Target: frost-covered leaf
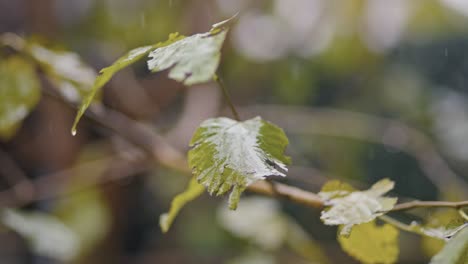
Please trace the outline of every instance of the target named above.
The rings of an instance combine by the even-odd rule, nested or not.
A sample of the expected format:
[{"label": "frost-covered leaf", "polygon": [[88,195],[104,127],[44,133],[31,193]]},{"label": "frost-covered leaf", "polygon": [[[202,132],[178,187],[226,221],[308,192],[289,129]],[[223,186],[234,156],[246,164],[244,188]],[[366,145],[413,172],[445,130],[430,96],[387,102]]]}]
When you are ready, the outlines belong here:
[{"label": "frost-covered leaf", "polygon": [[426,216],[427,222],[422,226],[420,226],[419,230],[426,235],[421,237],[421,245],[424,253],[428,256],[433,256],[439,252],[444,246],[446,241],[450,240],[452,237],[465,228],[468,228],[468,223],[465,223],[465,219],[460,216],[456,210],[438,210],[432,213],[427,217]]},{"label": "frost-covered leaf", "polygon": [[78,54],[66,51],[57,51],[49,49],[37,44],[30,44],[27,50],[32,57],[37,61],[49,79],[64,97],[73,102],[77,103],[81,101],[83,97],[91,91],[91,88],[96,77],[96,73],[94,69],[82,61]]},{"label": "frost-covered leaf", "polygon": [[395,263],[398,258],[399,251],[398,244],[398,237],[399,231],[394,227],[388,224],[385,224],[381,226],[376,225],[375,221],[370,222],[354,226],[349,237],[338,235],[338,240],[342,248],[349,254],[363,263],[373,264],[374,263],[380,263],[384,264],[389,263]]},{"label": "frost-covered leaf", "polygon": [[441,252],[440,252],[435,256],[431,260],[430,264],[464,264],[468,263],[468,228],[464,228],[464,229],[454,236],[444,247]]},{"label": "frost-covered leaf", "polygon": [[165,234],[169,229],[177,215],[184,205],[185,206],[189,202],[195,199],[201,195],[204,191],[204,187],[198,183],[196,178],[193,177],[185,191],[179,194],[172,200],[171,205],[169,212],[161,215],[160,218],[160,227]]},{"label": "frost-covered leaf", "polygon": [[257,117],[246,121],[240,122],[227,118],[215,118],[204,121],[196,131],[190,143],[191,149],[188,154],[189,164],[199,182],[205,186],[210,194],[222,195],[230,190],[229,205],[231,209],[236,209],[240,196],[247,186],[256,181],[271,175],[284,176],[290,159],[283,154],[288,142],[287,138],[282,129]]},{"label": "frost-covered leaf", "polygon": [[[328,225],[343,225],[341,232],[342,235],[348,235],[353,225],[365,223],[370,221],[392,209],[398,199],[394,198],[384,197],[383,195],[394,188],[394,183],[387,179],[383,179],[372,186],[369,190],[363,191],[359,191],[349,192],[350,187],[341,188],[336,185],[338,189],[333,189],[329,188],[325,191],[321,191],[319,194],[322,198],[326,200],[326,209],[321,212],[321,219]],[[336,196],[338,192],[340,195]]]},{"label": "frost-covered leaf", "polygon": [[34,68],[30,63],[18,57],[12,57],[0,61],[0,138],[7,139],[11,138],[19,127],[22,121],[36,105],[40,98],[40,84]]},{"label": "frost-covered leaf", "polygon": [[468,227],[468,223],[466,223],[459,226],[450,228],[448,227],[443,227],[445,226],[434,228],[421,228],[421,231],[428,236],[433,237],[431,238],[436,238],[444,240],[449,240],[459,232]]},{"label": "frost-covered leaf", "polygon": [[156,72],[169,69],[169,78],[182,82],[187,85],[191,85],[206,82],[212,80],[218,67],[220,59],[220,51],[223,43],[226,36],[227,30],[221,30],[221,31],[196,34],[177,41],[170,45],[156,49],[149,53],[148,67],[152,72]]},{"label": "frost-covered leaf", "polygon": [[29,243],[33,251],[40,255],[46,256],[64,261],[72,259],[76,255],[79,244],[77,236],[72,230],[56,218],[51,215],[39,212],[27,213],[8,209],[1,212],[0,219],[4,225],[13,230],[25,238]]},{"label": "frost-covered leaf", "polygon": [[171,33],[167,41],[158,43],[154,45],[140,47],[133,49],[118,59],[111,65],[105,68],[100,71],[100,75],[95,78],[94,83],[92,81],[91,84],[90,89],[83,101],[79,109],[72,128],[72,134],[76,134],[76,127],[80,119],[83,115],[86,110],[90,105],[93,101],[97,94],[101,89],[112,77],[116,73],[126,67],[138,61],[144,57],[153,49],[167,45],[184,38],[184,36],[182,36],[177,33]]}]

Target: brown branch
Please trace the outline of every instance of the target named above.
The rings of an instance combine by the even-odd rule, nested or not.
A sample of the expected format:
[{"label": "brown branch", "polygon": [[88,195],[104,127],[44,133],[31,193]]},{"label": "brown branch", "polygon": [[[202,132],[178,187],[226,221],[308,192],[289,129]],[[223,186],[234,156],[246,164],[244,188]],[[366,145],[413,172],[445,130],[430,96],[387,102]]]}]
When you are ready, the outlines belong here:
[{"label": "brown branch", "polygon": [[[126,152],[121,152],[115,155],[83,163],[68,169],[63,170],[40,176],[39,178],[29,181],[29,184],[34,187],[34,192],[30,195],[26,197],[18,197],[16,193],[16,189],[21,182],[12,186],[11,188],[0,192],[0,208],[11,207],[17,207],[25,205],[32,202],[43,200],[51,199],[67,195],[95,186],[123,179],[134,175],[139,172],[145,171],[148,166],[140,160],[129,160],[125,158]],[[69,184],[69,180],[76,174],[80,175],[80,182],[73,182],[73,185]],[[104,172],[97,175],[96,171],[103,171],[99,168],[104,168],[109,164]]]},{"label": "brown branch", "polygon": [[397,211],[408,210],[416,208],[425,208],[442,207],[458,209],[465,207],[468,207],[468,201],[451,202],[445,201],[410,201],[412,202],[401,203],[396,205],[392,210],[393,211]]},{"label": "brown branch", "polygon": [[[106,109],[103,105],[95,104],[85,114],[88,118],[140,148],[150,155],[154,160],[167,167],[175,170],[189,174],[190,172],[184,154],[166,142],[164,138],[157,133],[151,126],[134,121],[114,110]],[[297,203],[303,204],[309,207],[316,208],[322,208],[324,205],[324,200],[320,198],[317,194],[295,187],[280,183],[269,184],[263,180],[249,186],[247,190],[260,194],[273,197],[281,197]],[[421,207],[445,207],[460,208],[467,205],[468,201],[458,202],[426,201],[427,202],[414,201],[397,205],[392,211],[406,210]],[[45,90],[46,94],[64,102],[65,104],[76,108],[76,105],[69,102],[52,90]],[[39,199],[49,196],[45,193],[36,197]],[[47,177],[48,182],[54,177]]]}]

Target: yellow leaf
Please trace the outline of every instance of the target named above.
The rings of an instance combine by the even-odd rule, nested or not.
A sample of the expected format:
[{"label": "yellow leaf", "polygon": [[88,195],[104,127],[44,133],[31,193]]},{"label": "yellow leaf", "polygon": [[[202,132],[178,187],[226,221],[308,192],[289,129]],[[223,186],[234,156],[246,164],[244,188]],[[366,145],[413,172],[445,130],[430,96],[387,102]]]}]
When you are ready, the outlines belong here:
[{"label": "yellow leaf", "polygon": [[378,227],[374,221],[354,226],[349,237],[342,236],[338,235],[338,240],[342,247],[348,254],[364,263],[372,264],[373,263],[395,263],[397,260],[399,252],[398,243],[398,237],[399,231],[393,226],[386,224]]},{"label": "yellow leaf", "polygon": [[169,212],[161,215],[160,218],[160,227],[165,234],[169,229],[172,223],[177,215],[184,205],[191,201],[195,199],[203,193],[204,187],[198,183],[196,178],[193,177],[185,191],[179,194],[172,200],[171,205]]}]

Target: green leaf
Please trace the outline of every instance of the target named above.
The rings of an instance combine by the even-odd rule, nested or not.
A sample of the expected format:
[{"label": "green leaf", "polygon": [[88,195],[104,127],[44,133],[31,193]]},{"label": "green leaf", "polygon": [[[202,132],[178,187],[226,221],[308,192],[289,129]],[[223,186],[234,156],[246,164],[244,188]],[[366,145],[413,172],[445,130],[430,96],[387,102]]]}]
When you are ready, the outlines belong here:
[{"label": "green leaf", "polygon": [[284,151],[288,143],[288,139],[281,128],[263,120],[259,116],[249,120],[240,122],[227,118],[215,118],[204,121],[196,131],[190,143],[191,149],[188,154],[189,164],[195,176],[207,189],[210,194],[222,195],[230,190],[229,205],[230,209],[236,209],[241,194],[247,186],[256,181],[272,175],[285,176],[286,166],[290,161],[289,157],[284,156]]},{"label": "green leaf", "polygon": [[39,212],[22,212],[17,210],[5,209],[0,213],[0,221],[7,227],[24,237],[28,242],[31,249],[41,256],[46,256],[64,261],[69,260],[76,256],[77,250],[79,246],[79,242],[76,235],[69,227],[65,225],[59,220],[51,215]]},{"label": "green leaf", "polygon": [[[331,189],[329,184],[326,191],[322,191],[318,194],[327,201],[326,204],[327,208],[321,212],[321,220],[328,225],[344,225],[341,231],[341,235],[348,235],[353,225],[365,223],[370,221],[392,209],[397,202],[396,198],[383,197],[384,194],[393,189],[394,183],[387,179],[383,179],[372,186],[369,190],[349,192],[349,187],[345,187],[341,188],[336,185],[337,189]],[[338,192],[340,195],[336,196]]]},{"label": "green leaf", "polygon": [[187,85],[191,85],[206,82],[212,80],[215,73],[218,67],[220,59],[220,51],[223,43],[226,36],[227,30],[222,30],[218,32],[211,32],[196,34],[175,42],[170,45],[156,49],[149,54],[148,67],[152,72],[156,72],[169,69],[169,78],[179,81]]},{"label": "green leaf", "polygon": [[34,43],[29,45],[26,50],[37,62],[47,76],[49,80],[58,90],[63,96],[72,102],[79,103],[85,95],[89,93],[96,77],[96,73],[94,69],[81,60],[78,54],[72,52],[52,50]]},{"label": "green leaf", "polygon": [[21,122],[38,103],[40,99],[40,83],[33,66],[26,61],[18,57],[10,57],[10,58],[0,61],[0,137],[4,139],[8,139],[12,137],[20,126]]},{"label": "green leaf", "polygon": [[104,68],[100,71],[100,75],[95,79],[94,83],[89,87],[92,87],[84,99],[79,109],[74,122],[72,129],[72,134],[75,135],[77,125],[84,113],[93,101],[96,95],[107,82],[112,78],[114,74],[126,67],[138,61],[144,57],[153,49],[167,45],[184,38],[184,36],[182,36],[177,33],[171,33],[167,41],[158,43],[154,45],[140,47],[133,49],[121,57],[110,66]]},{"label": "green leaf", "polygon": [[201,195],[204,191],[204,187],[198,183],[195,177],[191,179],[191,180],[186,190],[175,197],[172,202],[169,212],[161,215],[160,218],[160,226],[164,234],[168,231],[174,220],[177,215],[184,205],[185,205],[189,202],[195,199]]},{"label": "green leaf", "polygon": [[385,224],[381,226],[376,225],[375,220],[368,223],[357,225],[354,227],[349,237],[338,235],[338,240],[341,246],[348,254],[362,262],[371,264],[374,263],[394,263],[397,261],[399,252],[398,243],[398,237],[399,231],[394,227],[388,224]]},{"label": "green leaf", "polygon": [[432,258],[430,264],[464,264],[468,263],[468,228],[465,228],[452,238],[437,255]]}]

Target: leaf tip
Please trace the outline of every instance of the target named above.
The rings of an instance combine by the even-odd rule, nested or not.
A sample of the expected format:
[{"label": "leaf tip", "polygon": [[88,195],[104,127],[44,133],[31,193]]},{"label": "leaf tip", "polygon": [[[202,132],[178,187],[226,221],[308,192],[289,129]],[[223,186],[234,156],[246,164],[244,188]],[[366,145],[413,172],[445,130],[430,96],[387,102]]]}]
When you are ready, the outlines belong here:
[{"label": "leaf tip", "polygon": [[170,227],[171,222],[170,224],[168,213],[163,213],[165,214],[160,215],[159,222],[160,227],[162,232],[165,233],[167,233]]}]

